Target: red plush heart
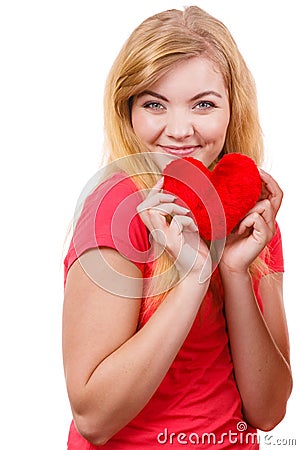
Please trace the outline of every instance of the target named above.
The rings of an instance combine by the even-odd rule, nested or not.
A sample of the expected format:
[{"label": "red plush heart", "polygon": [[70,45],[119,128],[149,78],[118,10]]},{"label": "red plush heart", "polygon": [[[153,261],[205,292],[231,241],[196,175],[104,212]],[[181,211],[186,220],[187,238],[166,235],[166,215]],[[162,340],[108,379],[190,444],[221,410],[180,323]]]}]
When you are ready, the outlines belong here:
[{"label": "red plush heart", "polygon": [[243,218],[256,203],[260,195],[262,186],[260,175],[256,165],[252,159],[242,154],[234,153],[224,155],[213,171],[209,171],[201,162],[191,157],[179,158],[168,164],[164,170],[164,190],[177,196],[177,203],[184,204],[191,210],[198,227],[200,235],[208,240],[217,240],[225,238]]}]

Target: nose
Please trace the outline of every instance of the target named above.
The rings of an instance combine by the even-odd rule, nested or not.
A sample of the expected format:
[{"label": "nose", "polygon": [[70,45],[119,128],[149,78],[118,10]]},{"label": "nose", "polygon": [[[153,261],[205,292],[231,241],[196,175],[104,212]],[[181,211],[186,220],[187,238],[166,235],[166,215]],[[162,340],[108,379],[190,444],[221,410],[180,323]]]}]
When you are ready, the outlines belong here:
[{"label": "nose", "polygon": [[193,123],[189,114],[185,112],[176,111],[168,114],[167,120],[165,128],[165,132],[168,137],[176,140],[181,141],[193,135],[194,131]]}]

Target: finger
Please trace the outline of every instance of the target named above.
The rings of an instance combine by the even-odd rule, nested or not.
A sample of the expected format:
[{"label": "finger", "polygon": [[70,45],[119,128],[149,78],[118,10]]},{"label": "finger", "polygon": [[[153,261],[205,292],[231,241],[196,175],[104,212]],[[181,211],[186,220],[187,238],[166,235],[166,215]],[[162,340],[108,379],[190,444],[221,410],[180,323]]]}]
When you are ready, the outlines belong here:
[{"label": "finger", "polygon": [[283,195],[283,193],[281,189],[278,184],[270,174],[261,169],[259,169],[260,175],[263,182],[263,187],[266,191],[267,197],[270,201],[274,210],[276,215],[280,207],[282,201]]},{"label": "finger", "polygon": [[170,224],[169,230],[171,234],[174,230],[178,234],[182,233],[184,231],[195,232],[193,233],[198,232],[198,228],[194,221],[191,217],[185,216],[181,216],[175,215],[177,216],[174,216]]},{"label": "finger", "polygon": [[258,231],[262,231],[266,229],[267,225],[265,221],[259,213],[255,212],[253,212],[244,218],[240,225],[238,229],[238,234],[241,235],[245,233],[248,229],[255,228],[257,232]]},{"label": "finger", "polygon": [[150,193],[147,198],[142,202],[138,205],[137,210],[139,213],[148,209],[152,208],[161,204],[162,203],[168,203],[173,202],[176,200],[176,196],[175,196],[171,194],[160,193],[156,192],[155,195],[151,196],[150,197]]},{"label": "finger", "polygon": [[193,241],[194,249],[198,247],[199,236],[197,232],[198,230],[192,218],[185,216],[179,215],[181,216],[174,216],[169,226],[166,222],[162,223],[159,218],[153,216],[151,223],[152,227],[150,233],[152,237],[157,243],[168,251],[176,259],[185,239],[183,233],[184,232],[190,232],[190,236],[196,236],[196,240]]},{"label": "finger", "polygon": [[191,211],[190,210],[186,208],[181,206],[174,203],[164,203],[166,204],[161,204],[152,208],[151,209],[159,212],[164,215],[185,215],[189,213]]},{"label": "finger", "polygon": [[263,170],[264,169],[259,169],[260,175],[261,178],[267,188],[269,192],[275,195],[277,194],[281,194],[282,192],[281,187],[280,189],[279,185],[271,175]]},{"label": "finger", "polygon": [[248,215],[256,212],[257,213],[262,216],[265,221],[269,226],[273,226],[275,217],[274,216],[274,212],[271,203],[268,199],[265,199],[258,202],[257,203],[248,213]]},{"label": "finger", "polygon": [[157,182],[151,189],[148,195],[148,197],[153,195],[161,191],[163,187],[164,181],[164,176],[157,181]]}]

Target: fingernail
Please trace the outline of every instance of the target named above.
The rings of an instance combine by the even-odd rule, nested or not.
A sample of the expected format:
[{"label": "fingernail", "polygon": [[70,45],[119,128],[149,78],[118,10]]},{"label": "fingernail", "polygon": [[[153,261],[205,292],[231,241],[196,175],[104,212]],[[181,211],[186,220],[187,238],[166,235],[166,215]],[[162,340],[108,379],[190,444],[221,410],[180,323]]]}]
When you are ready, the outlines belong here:
[{"label": "fingernail", "polygon": [[162,177],[162,178],[158,180],[154,186],[155,187],[162,187],[164,183],[164,177]]},{"label": "fingernail", "polygon": [[258,172],[259,170],[260,174],[264,174],[267,175],[267,172],[261,168],[258,168]]}]

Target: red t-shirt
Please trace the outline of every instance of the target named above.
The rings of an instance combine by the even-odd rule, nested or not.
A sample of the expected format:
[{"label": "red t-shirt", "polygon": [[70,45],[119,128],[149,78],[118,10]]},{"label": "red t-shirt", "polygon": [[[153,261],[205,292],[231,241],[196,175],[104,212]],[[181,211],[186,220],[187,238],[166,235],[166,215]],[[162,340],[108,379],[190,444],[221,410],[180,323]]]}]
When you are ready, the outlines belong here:
[{"label": "red t-shirt", "polygon": [[[235,382],[223,307],[223,297],[220,277],[217,270],[213,274],[214,288],[209,289],[190,332],[158,389],[144,408],[133,420],[114,436],[103,446],[95,447],[83,438],[77,431],[73,421],[71,425],[68,443],[68,450],[93,450],[103,448],[109,450],[137,450],[165,448],[169,449],[194,448],[233,448],[258,449],[256,430],[245,424],[242,413],[242,402]],[[136,212],[136,208],[142,199],[131,179],[119,172],[100,185],[87,199],[75,229],[69,251],[65,259],[65,278],[71,265],[87,249],[103,246],[114,248],[131,261],[142,271],[144,278],[149,275],[151,268],[148,234],[147,229]],[[277,226],[277,231],[269,246],[268,263],[271,271],[283,272],[283,259],[280,232]],[[261,307],[258,278],[254,283],[255,294]],[[219,296],[215,295],[217,285]]]}]

